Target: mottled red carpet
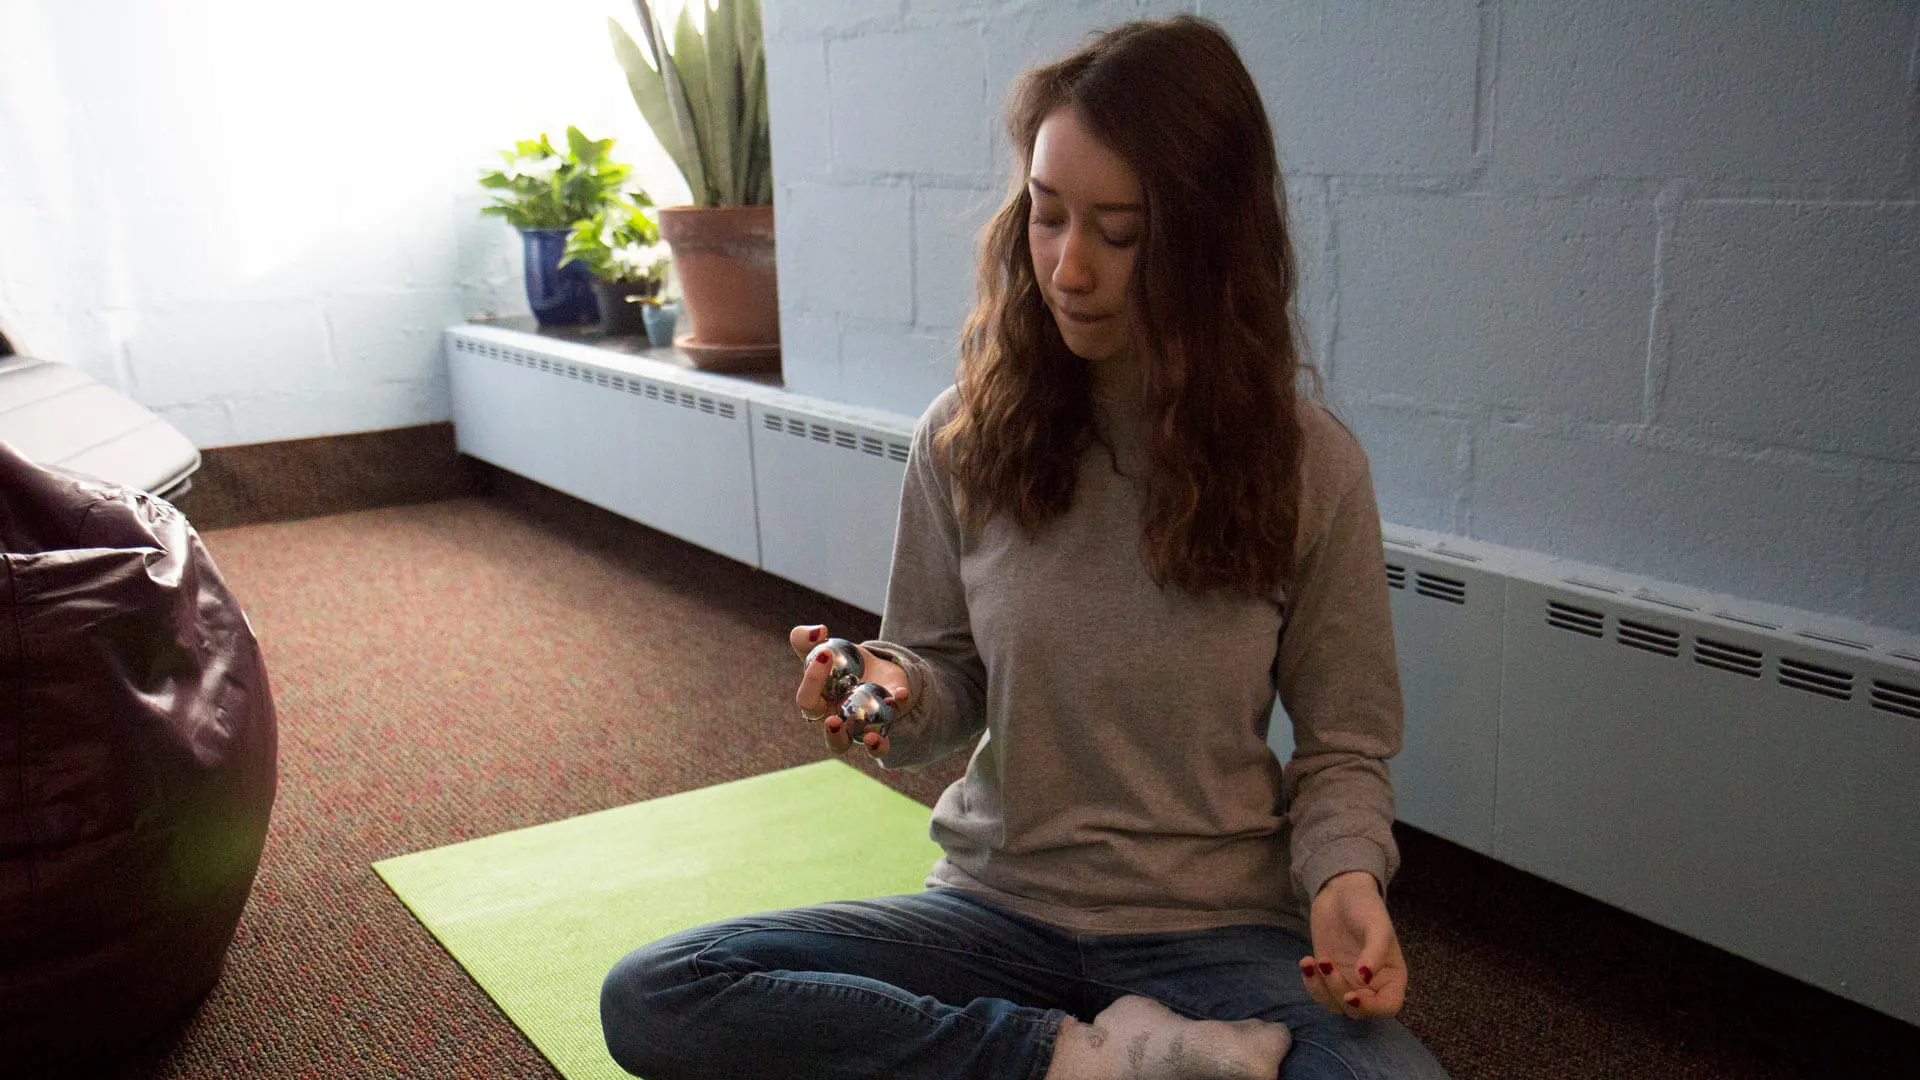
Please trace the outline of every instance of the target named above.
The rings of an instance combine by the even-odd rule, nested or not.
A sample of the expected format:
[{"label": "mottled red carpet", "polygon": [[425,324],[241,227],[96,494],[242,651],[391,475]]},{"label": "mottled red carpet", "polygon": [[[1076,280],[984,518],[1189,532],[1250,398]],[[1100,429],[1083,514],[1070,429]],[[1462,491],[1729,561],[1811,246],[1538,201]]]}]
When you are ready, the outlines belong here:
[{"label": "mottled red carpet", "polygon": [[[282,784],[262,867],[221,982],[200,1010],[126,1071],[130,1077],[545,1078],[554,1072],[368,868],[379,859],[804,763],[824,753],[788,705],[797,668],[784,642],[791,624],[820,621],[854,637],[875,633],[878,620],[795,585],[560,498],[530,502],[490,496],[215,531],[206,540],[262,640],[280,711]],[[1458,1078],[1891,1076],[1920,1059],[1920,1033],[1429,837],[1409,832],[1394,901],[1416,983],[1406,1019]],[[964,764],[959,757],[937,770],[887,781],[928,804]]]}]

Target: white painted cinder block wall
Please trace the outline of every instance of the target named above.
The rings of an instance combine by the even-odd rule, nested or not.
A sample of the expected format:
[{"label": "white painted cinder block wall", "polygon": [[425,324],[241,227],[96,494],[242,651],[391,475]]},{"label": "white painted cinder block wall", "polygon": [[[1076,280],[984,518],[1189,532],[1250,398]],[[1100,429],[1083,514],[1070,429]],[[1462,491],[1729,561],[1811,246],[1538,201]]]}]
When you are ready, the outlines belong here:
[{"label": "white painted cinder block wall", "polygon": [[1302,311],[1335,405],[1366,443],[1386,519],[1903,630],[1920,633],[1920,2],[1901,0],[1821,4],[1636,0],[1299,0],[767,0],[786,380],[799,392],[915,414],[952,379],[955,332],[972,291],[970,238],[1005,189],[999,110],[1010,79],[1028,63],[1067,51],[1087,28],[1193,9],[1230,31],[1259,82],[1277,133],[1306,273]]},{"label": "white painted cinder block wall", "polygon": [[166,416],[204,448],[446,421],[450,413],[441,330],[472,315],[526,313],[518,235],[501,220],[478,215],[487,198],[476,178],[515,140],[545,131],[560,142],[568,124],[617,141],[616,151],[663,202],[685,201],[687,189],[638,114],[612,56],[604,20],[611,14],[637,28],[630,0],[340,0],[305,6],[244,0],[0,1],[0,320],[35,354],[73,363]]}]

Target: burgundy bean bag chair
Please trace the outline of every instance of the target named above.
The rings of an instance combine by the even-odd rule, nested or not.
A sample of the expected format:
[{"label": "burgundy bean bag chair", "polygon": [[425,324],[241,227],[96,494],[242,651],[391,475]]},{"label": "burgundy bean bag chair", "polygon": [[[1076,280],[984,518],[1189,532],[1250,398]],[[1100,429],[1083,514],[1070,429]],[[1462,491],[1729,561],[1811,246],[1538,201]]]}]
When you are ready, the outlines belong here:
[{"label": "burgundy bean bag chair", "polygon": [[269,687],[256,639],[197,534],[173,506],[147,494],[36,466],[0,442],[0,832],[0,1075],[93,1075],[196,1007],[216,982],[257,869],[276,791],[277,731]]}]

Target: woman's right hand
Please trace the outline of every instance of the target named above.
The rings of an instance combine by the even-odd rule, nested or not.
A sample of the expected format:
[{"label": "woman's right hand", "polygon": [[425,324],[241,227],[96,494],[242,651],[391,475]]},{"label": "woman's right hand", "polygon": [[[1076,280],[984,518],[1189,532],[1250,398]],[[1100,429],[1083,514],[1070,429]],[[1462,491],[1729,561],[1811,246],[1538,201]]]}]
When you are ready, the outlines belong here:
[{"label": "woman's right hand", "polygon": [[[826,701],[823,692],[829,665],[825,663],[807,662],[794,700],[807,719],[822,721],[827,748],[836,753],[844,752],[852,744],[841,719]],[[878,684],[887,691],[889,703],[897,709],[905,708],[908,696],[908,685],[905,670],[899,665],[881,658],[863,647],[856,645],[864,665],[863,681]],[[804,662],[816,646],[831,636],[825,625],[795,626],[790,632],[790,646]],[[889,739],[870,730],[865,736],[863,744],[870,755],[878,759],[888,753]]]}]

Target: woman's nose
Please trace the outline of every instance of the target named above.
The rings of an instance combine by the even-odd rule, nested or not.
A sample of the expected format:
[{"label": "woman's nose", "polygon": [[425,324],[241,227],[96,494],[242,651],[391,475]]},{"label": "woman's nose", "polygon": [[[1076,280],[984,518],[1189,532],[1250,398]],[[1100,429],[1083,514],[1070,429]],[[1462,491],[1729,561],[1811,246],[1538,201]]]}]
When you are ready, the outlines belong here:
[{"label": "woman's nose", "polygon": [[1055,287],[1064,291],[1081,292],[1090,290],[1093,286],[1093,278],[1084,247],[1084,242],[1070,232],[1061,245],[1060,255],[1052,276]]}]

